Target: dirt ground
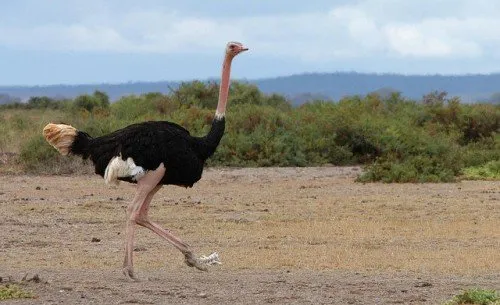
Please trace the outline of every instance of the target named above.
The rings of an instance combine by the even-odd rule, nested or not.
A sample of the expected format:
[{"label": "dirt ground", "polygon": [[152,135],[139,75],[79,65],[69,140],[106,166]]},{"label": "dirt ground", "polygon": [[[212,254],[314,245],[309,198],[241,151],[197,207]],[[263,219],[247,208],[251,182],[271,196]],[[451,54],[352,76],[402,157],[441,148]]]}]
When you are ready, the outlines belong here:
[{"label": "dirt ground", "polygon": [[353,182],[360,169],[353,167],[305,168],[207,169],[203,178],[193,189],[166,186],[153,198],[150,217],[189,243],[199,255],[219,251],[223,265],[211,267],[209,272],[201,272],[184,265],[182,254],[145,228],[138,229],[134,254],[135,271],[141,282],[126,281],[121,272],[126,206],[133,196],[134,187],[124,182],[117,187],[106,186],[99,176],[50,176],[0,175],[0,276],[3,282],[19,282],[26,276],[21,286],[36,295],[35,299],[3,301],[7,304],[329,304],[439,304],[468,288],[500,289],[500,182],[470,181],[448,184],[364,184]]}]

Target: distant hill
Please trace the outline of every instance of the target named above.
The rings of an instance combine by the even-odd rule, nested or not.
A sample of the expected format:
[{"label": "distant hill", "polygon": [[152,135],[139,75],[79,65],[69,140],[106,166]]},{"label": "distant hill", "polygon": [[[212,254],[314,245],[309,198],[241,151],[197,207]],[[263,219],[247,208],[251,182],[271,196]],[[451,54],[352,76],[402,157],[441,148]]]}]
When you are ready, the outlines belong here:
[{"label": "distant hill", "polygon": [[252,81],[264,92],[276,92],[285,94],[291,97],[311,93],[317,95],[326,96],[334,100],[351,95],[364,95],[376,91],[382,92],[393,91],[399,91],[405,96],[412,99],[421,99],[423,95],[435,90],[448,92],[449,96],[460,96],[464,102],[489,101],[495,93],[500,92],[500,74],[443,76],[444,75],[417,75],[379,74],[344,73],[315,74],[305,74]]},{"label": "distant hill", "polygon": [[[448,92],[449,96],[460,96],[464,102],[486,101],[500,103],[500,73],[484,75],[458,75],[454,76],[436,75],[371,74],[338,72],[319,74],[314,73],[244,81],[257,85],[264,93],[277,93],[285,95],[295,104],[301,104],[312,99],[325,99],[338,100],[344,96],[353,95],[363,95],[376,91],[385,94],[392,91],[399,91],[405,96],[412,99],[421,99],[423,95],[435,90]],[[26,100],[33,96],[41,96],[73,98],[81,94],[88,93],[98,90],[106,92],[112,100],[116,100],[122,96],[133,94],[141,94],[149,92],[158,92],[167,93],[178,86],[179,82],[161,81],[163,82],[134,82],[119,84],[95,84],[36,86],[31,87],[21,86],[0,86],[0,95],[5,96],[2,101],[19,99]]]},{"label": "distant hill", "polygon": [[56,98],[73,98],[82,94],[90,94],[97,90],[105,92],[109,95],[110,99],[114,101],[125,95],[137,94],[137,95],[150,92],[156,92],[169,93],[172,88],[176,88],[179,84],[179,82],[168,82],[134,82],[118,84],[93,84],[71,85],[30,86],[0,86],[0,96],[17,97],[24,101],[33,96],[46,96]]}]

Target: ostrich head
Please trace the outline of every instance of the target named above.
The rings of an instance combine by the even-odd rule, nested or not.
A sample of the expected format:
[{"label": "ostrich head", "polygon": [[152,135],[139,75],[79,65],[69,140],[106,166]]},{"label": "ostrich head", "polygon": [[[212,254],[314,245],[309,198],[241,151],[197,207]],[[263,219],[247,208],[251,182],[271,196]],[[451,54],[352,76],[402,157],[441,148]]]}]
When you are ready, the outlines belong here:
[{"label": "ostrich head", "polygon": [[233,57],[239,54],[240,53],[248,50],[242,43],[236,42],[229,42],[226,47],[226,54],[232,57]]}]

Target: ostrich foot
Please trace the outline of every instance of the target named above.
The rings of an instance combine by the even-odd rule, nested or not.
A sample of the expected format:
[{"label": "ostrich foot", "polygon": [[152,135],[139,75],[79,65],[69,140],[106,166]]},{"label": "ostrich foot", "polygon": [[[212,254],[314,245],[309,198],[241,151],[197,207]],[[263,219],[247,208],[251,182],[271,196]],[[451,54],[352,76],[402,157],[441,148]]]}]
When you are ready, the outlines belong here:
[{"label": "ostrich foot", "polygon": [[207,266],[219,264],[221,264],[217,251],[207,256],[202,256],[199,258],[195,258],[192,253],[186,253],[185,256],[185,262],[188,266],[197,268],[199,270],[204,271],[208,271],[208,270]]},{"label": "ostrich foot", "polygon": [[127,279],[127,280],[135,282],[138,282],[139,280],[134,274],[134,272],[132,268],[127,266],[122,269],[122,271],[123,273]]}]

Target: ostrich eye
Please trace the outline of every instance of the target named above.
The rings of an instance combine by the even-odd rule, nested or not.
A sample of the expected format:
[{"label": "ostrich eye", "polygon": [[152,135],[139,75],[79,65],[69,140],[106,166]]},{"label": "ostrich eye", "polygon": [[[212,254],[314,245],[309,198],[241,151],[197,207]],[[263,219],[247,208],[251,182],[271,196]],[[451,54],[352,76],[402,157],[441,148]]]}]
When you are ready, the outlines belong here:
[{"label": "ostrich eye", "polygon": [[230,48],[232,50],[234,50],[235,46],[233,45],[231,45]]}]

